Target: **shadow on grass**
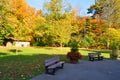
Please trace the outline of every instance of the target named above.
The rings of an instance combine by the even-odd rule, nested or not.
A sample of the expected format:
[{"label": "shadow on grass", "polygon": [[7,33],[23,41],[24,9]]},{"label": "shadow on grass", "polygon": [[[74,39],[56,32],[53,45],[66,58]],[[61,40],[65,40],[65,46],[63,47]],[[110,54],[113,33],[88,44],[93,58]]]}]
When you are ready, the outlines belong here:
[{"label": "shadow on grass", "polygon": [[1,52],[0,51],[0,55],[7,55],[7,53]]},{"label": "shadow on grass", "polygon": [[[51,55],[50,53],[50,55],[42,53],[38,54],[28,55],[14,55],[6,56],[7,54],[7,52],[5,56],[0,58],[0,76],[1,80],[10,80],[8,79],[15,80],[27,80],[31,79],[31,78],[41,74],[42,73],[44,73],[45,72],[44,61],[47,59],[51,58],[55,56],[59,56],[60,58],[60,60],[62,60],[66,62],[70,62],[66,59],[66,55],[57,54],[55,55]],[[83,55],[82,60],[88,60],[88,56],[87,55]],[[15,52],[14,50],[11,51]],[[5,54],[4,52],[3,54]]]},{"label": "shadow on grass", "polygon": [[44,47],[34,46],[34,48],[41,48],[49,50],[53,49],[53,47]]},{"label": "shadow on grass", "polygon": [[31,79],[31,78],[41,74],[42,73],[44,73],[45,72],[44,61],[47,59],[51,58],[55,56],[59,56],[60,58],[60,60],[66,61],[66,56],[64,55],[50,55],[46,54],[42,53],[44,54],[40,53],[42,54],[25,55],[12,55],[6,56],[5,54],[5,56],[0,58],[0,79],[3,80],[10,80],[8,79],[15,80],[27,80]]},{"label": "shadow on grass", "polygon": [[[16,49],[9,49],[11,50],[7,50],[10,52],[16,53]],[[17,52],[22,52],[22,50],[17,50]]]}]

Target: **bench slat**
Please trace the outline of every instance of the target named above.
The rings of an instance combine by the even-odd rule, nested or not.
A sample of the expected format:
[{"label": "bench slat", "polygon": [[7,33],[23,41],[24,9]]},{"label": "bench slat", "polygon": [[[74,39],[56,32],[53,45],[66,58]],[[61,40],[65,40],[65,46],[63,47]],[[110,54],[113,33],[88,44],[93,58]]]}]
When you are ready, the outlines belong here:
[{"label": "bench slat", "polygon": [[48,67],[49,69],[52,68],[60,67],[61,65],[61,63],[57,63]]},{"label": "bench slat", "polygon": [[56,57],[45,60],[45,64],[46,63],[56,60],[59,61],[60,60],[58,56]]},{"label": "bench slat", "polygon": [[45,66],[47,66],[51,65],[60,61],[59,57],[55,57],[47,60],[45,60]]},{"label": "bench slat", "polygon": [[44,66],[49,66],[58,62],[59,61],[52,61],[44,64],[46,65]]}]

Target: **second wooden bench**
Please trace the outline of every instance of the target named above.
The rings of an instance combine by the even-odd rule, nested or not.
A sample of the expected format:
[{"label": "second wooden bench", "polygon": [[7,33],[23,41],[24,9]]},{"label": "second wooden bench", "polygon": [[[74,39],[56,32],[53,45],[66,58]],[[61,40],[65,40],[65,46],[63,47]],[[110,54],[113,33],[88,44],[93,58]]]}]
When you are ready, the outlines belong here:
[{"label": "second wooden bench", "polygon": [[100,52],[95,52],[97,53],[88,53],[88,56],[90,61],[94,61],[95,59],[98,60],[103,60],[103,55],[102,57]]}]

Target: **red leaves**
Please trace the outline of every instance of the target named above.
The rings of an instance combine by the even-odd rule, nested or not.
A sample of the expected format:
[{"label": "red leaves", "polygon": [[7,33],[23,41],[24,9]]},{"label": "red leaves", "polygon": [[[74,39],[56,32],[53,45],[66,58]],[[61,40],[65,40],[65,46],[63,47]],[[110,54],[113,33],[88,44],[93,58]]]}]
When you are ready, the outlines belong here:
[{"label": "red leaves", "polygon": [[67,54],[67,58],[71,61],[79,61],[77,60],[82,59],[82,55],[78,52],[68,52]]}]

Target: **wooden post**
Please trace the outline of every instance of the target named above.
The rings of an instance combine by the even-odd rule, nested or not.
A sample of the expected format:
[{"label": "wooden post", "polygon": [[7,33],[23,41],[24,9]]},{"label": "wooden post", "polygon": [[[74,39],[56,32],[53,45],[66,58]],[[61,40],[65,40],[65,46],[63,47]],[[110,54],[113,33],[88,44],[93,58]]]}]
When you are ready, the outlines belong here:
[{"label": "wooden post", "polygon": [[[16,45],[16,55],[18,55],[18,47],[20,46]],[[18,40],[17,41],[18,43]]]}]

